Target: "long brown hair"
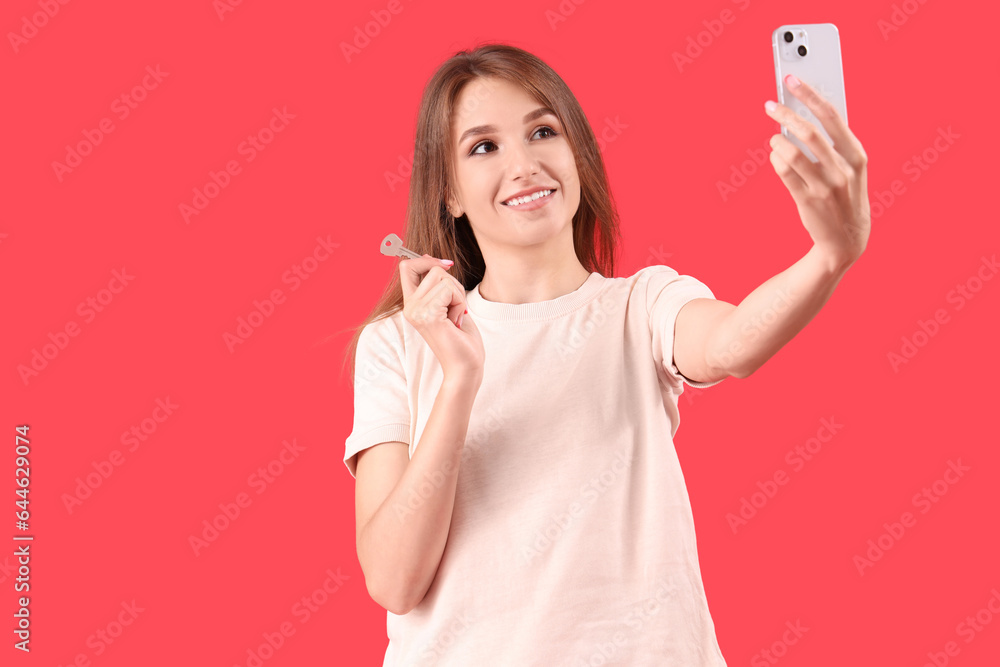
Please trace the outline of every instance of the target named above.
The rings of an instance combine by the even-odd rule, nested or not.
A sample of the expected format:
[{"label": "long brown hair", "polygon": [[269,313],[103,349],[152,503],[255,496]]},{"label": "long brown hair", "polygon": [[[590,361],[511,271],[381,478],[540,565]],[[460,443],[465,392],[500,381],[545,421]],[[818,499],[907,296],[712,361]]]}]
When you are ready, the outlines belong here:
[{"label": "long brown hair", "polygon": [[[565,82],[541,59],[519,48],[505,44],[484,44],[472,50],[460,51],[443,63],[425,87],[419,111],[403,245],[417,253],[454,260],[455,264],[449,272],[471,291],[482,279],[485,272],[484,260],[466,215],[454,219],[446,207],[452,173],[452,120],[455,103],[465,85],[478,78],[497,78],[520,86],[532,97],[555,112],[574,155],[581,188],[580,204],[572,222],[575,252],[584,269],[614,278],[615,259],[621,239],[617,209],[610,191],[606,170],[594,133],[581,106]],[[397,270],[379,301],[366,319],[357,327],[345,354],[345,362],[350,361],[352,386],[354,381],[354,358],[361,331],[370,323],[394,314],[404,307],[404,298]]]}]

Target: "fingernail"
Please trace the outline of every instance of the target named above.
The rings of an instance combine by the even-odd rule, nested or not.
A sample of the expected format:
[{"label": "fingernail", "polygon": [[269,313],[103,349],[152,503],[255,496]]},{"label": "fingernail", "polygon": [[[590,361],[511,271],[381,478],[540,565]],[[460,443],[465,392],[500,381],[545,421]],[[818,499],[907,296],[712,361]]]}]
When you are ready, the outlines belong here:
[{"label": "fingernail", "polygon": [[793,89],[798,87],[801,83],[799,79],[797,79],[793,74],[788,74],[786,77],[786,83],[789,89]]},{"label": "fingernail", "polygon": [[469,312],[467,311],[469,310],[465,309],[463,314],[465,314]]},{"label": "fingernail", "polygon": [[455,263],[451,260],[442,259],[441,262],[449,266],[453,265]]},{"label": "fingernail", "polygon": [[765,108],[768,112],[772,112],[776,109],[777,105],[774,101],[769,100],[765,102]]},{"label": "fingernail", "polygon": [[458,327],[461,329],[464,318],[464,312],[458,319]]}]

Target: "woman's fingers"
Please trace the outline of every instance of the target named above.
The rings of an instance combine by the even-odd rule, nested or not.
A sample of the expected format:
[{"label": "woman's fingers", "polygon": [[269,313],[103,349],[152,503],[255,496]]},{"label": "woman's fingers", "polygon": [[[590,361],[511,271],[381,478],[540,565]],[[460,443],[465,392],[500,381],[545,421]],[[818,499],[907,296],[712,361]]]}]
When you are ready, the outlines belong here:
[{"label": "woman's fingers", "polygon": [[802,176],[798,173],[797,169],[806,174],[810,169],[816,170],[814,166],[797,147],[783,135],[779,134],[771,136],[770,144],[773,149],[769,155],[770,160],[776,172],[786,186],[794,196],[808,191],[808,186]]},{"label": "woman's fingers", "polygon": [[790,82],[786,82],[786,86],[791,93],[805,104],[821,124],[831,139],[837,152],[854,168],[860,168],[862,162],[866,161],[866,156],[860,142],[849,128],[846,122],[832,103],[810,84],[801,81],[799,86],[790,86]]},{"label": "woman's fingers", "polygon": [[418,258],[409,258],[401,260],[399,264],[400,279],[404,297],[407,297],[416,292],[421,282],[423,276],[436,267],[443,269],[445,265],[439,260],[428,255]]},{"label": "woman's fingers", "polygon": [[406,259],[400,263],[401,282],[404,294],[404,305],[410,304],[410,317],[415,322],[428,323],[436,321],[440,316],[440,309],[445,309],[445,317],[457,325],[459,318],[467,308],[466,293],[462,283],[449,274],[439,261],[433,258]]},{"label": "woman's fingers", "polygon": [[414,318],[424,323],[438,322],[443,308],[445,318],[457,324],[459,316],[465,312],[466,306],[464,298],[464,292],[446,275],[442,276],[432,271],[425,278],[421,286],[414,295]]}]

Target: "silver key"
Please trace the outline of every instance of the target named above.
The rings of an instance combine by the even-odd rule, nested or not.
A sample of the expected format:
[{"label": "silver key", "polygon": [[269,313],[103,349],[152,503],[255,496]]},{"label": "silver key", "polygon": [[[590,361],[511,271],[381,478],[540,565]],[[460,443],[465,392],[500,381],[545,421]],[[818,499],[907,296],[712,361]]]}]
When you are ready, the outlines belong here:
[{"label": "silver key", "polygon": [[380,247],[380,251],[383,255],[418,259],[423,256],[402,246],[402,240],[395,233],[389,233],[382,241]]}]

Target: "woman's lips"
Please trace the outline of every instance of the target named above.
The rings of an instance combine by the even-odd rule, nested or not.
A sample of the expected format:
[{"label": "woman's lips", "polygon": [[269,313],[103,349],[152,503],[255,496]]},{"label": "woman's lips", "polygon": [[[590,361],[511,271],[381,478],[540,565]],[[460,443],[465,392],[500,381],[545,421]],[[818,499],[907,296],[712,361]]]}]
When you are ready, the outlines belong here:
[{"label": "woman's lips", "polygon": [[504,207],[515,211],[526,211],[535,210],[547,204],[555,195],[559,191],[556,189],[552,189],[549,194],[529,202],[517,205],[518,206],[510,206],[506,204],[500,204]]}]

